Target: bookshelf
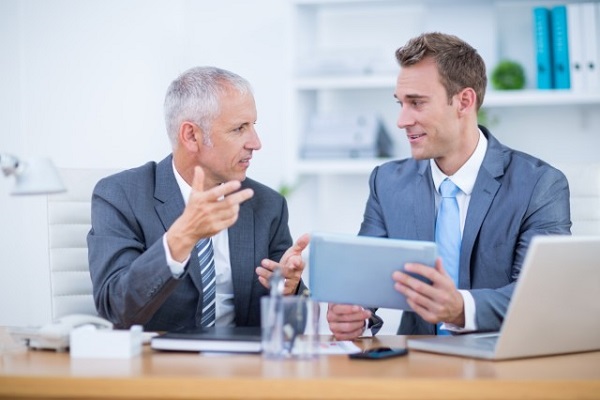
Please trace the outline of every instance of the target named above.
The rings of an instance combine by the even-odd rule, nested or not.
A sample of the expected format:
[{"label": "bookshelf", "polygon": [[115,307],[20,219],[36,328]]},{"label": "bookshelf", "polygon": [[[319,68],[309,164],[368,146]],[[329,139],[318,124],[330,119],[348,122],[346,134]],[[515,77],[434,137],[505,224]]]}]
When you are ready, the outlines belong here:
[{"label": "bookshelf", "polygon": [[[497,123],[489,128],[502,141],[503,121],[512,117],[515,109],[526,108],[537,115],[540,123],[536,130],[546,131],[546,116],[565,108],[575,110],[576,128],[593,129],[595,121],[589,114],[600,113],[600,93],[574,93],[568,90],[536,90],[532,7],[539,5],[551,6],[576,2],[568,1],[461,0],[454,2],[435,0],[416,1],[366,0],[291,0],[291,47],[292,70],[290,93],[291,101],[287,175],[288,182],[294,182],[304,175],[363,175],[387,159],[303,159],[300,150],[308,119],[315,114],[355,115],[362,113],[375,113],[380,116],[396,145],[393,158],[406,157],[410,154],[395,123],[399,111],[392,98],[397,72],[397,66],[393,55],[396,48],[423,31],[437,30],[456,34],[476,47],[483,56],[489,72],[500,59],[507,58],[520,62],[526,68],[527,86],[525,90],[500,92],[488,89],[483,107]],[[522,129],[532,130],[525,124]],[[511,143],[516,148],[520,143]],[[514,127],[514,121],[507,125]]]},{"label": "bookshelf", "polygon": [[[527,78],[526,90],[498,92],[488,88],[483,106],[490,123],[486,125],[498,139],[508,146],[533,154],[554,164],[585,163],[599,163],[600,156],[600,93],[576,93],[566,90],[536,90],[532,7],[539,5],[551,6],[577,1],[489,0],[291,0],[290,43],[289,130],[286,137],[287,184],[294,189],[288,199],[290,207],[290,225],[293,236],[316,230],[349,233],[358,233],[368,193],[368,177],[373,168],[389,160],[411,156],[403,133],[396,126],[399,109],[393,97],[398,69],[394,56],[395,50],[410,38],[426,31],[440,31],[455,34],[476,47],[484,59],[490,72],[500,59],[515,60],[524,66]],[[300,151],[307,122],[311,116],[321,113],[346,114],[378,113],[395,143],[393,158],[303,159]],[[378,313],[386,320],[385,333],[394,334],[400,314],[397,310],[382,310]],[[322,328],[326,329],[323,309]]]}]

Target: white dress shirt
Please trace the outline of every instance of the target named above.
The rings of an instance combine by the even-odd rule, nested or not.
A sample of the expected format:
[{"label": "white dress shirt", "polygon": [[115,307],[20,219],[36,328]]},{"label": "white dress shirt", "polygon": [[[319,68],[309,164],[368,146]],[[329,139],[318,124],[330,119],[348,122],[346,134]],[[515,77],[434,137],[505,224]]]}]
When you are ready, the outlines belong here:
[{"label": "white dress shirt", "polygon": [[[215,326],[233,326],[235,317],[233,288],[228,236],[228,230],[224,229],[212,237],[213,244],[216,278],[216,304],[215,306],[216,318]],[[165,234],[162,238],[168,265],[175,278],[179,277],[183,272],[186,264],[188,263],[190,256],[180,263],[173,259],[169,250]],[[186,206],[191,192],[191,188],[180,175],[173,164],[173,171],[178,185]]]}]

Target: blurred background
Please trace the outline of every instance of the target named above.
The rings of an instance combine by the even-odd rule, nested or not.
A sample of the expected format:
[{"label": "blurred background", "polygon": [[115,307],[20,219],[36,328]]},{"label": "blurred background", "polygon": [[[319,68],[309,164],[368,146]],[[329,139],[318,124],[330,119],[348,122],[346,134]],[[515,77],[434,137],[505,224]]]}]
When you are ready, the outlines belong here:
[{"label": "blurred background", "polygon": [[[208,1],[178,0],[1,0],[0,5],[0,151],[24,158],[49,156],[59,168],[128,168],[165,157],[170,151],[161,108],[167,86],[178,74],[195,65],[213,65],[234,71],[249,80],[254,88],[258,111],[257,130],[264,146],[253,158],[249,176],[287,194],[290,210],[290,225],[294,239],[304,232],[324,230],[356,234],[368,192],[367,179],[372,168],[385,160],[373,155],[305,159],[300,151],[314,121],[345,127],[364,117],[375,117],[390,141],[388,159],[410,155],[395,121],[399,109],[392,96],[397,72],[393,51],[412,36],[431,29],[458,34],[479,49],[491,70],[500,59],[511,58],[522,64],[528,77],[525,89],[534,96],[490,96],[491,107],[483,116],[492,132],[505,143],[556,163],[599,162],[599,93],[549,100],[536,94],[534,42],[530,8],[541,2],[479,1],[439,1],[348,1],[230,0]],[[46,198],[42,197],[10,197],[11,180],[1,179],[0,192],[0,325],[38,325],[50,319]],[[339,123],[339,115],[348,117]]]}]

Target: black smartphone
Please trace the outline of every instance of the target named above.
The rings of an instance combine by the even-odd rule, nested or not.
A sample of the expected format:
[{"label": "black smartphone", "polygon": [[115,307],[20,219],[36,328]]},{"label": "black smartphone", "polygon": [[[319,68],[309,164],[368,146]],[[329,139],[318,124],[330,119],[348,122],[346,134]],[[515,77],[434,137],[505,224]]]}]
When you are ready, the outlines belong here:
[{"label": "black smartphone", "polygon": [[403,356],[408,353],[408,349],[406,348],[377,347],[377,348],[368,349],[362,352],[357,353],[349,354],[349,358],[353,359],[357,359],[376,360],[385,359],[393,357]]}]

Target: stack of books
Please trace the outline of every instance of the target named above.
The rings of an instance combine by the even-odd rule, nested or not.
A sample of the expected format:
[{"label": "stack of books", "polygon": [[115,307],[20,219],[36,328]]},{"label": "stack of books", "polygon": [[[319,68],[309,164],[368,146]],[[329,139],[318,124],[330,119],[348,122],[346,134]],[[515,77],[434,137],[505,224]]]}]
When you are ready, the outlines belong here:
[{"label": "stack of books", "polygon": [[537,89],[570,89],[575,92],[581,92],[585,91],[596,92],[600,91],[600,51],[599,47],[600,23],[600,3],[594,2],[572,3],[564,5],[558,5],[551,8],[543,7],[534,7],[533,11],[537,69]]}]

